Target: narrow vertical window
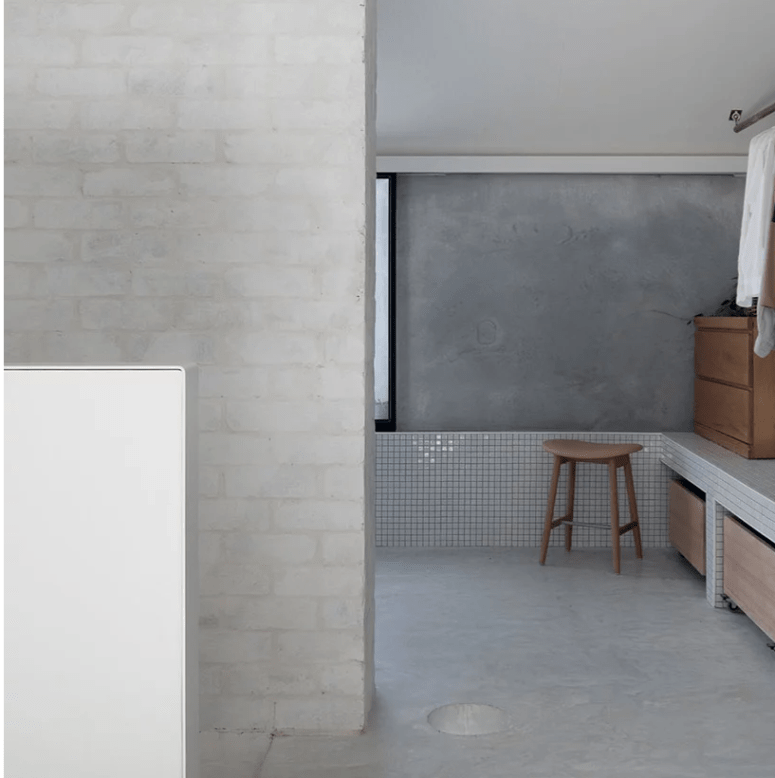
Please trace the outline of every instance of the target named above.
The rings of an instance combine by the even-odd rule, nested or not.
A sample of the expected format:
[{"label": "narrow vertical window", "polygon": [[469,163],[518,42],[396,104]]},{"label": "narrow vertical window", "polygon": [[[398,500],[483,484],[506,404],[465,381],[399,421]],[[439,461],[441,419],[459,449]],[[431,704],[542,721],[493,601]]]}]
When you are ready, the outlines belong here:
[{"label": "narrow vertical window", "polygon": [[396,427],[395,410],[395,215],[395,174],[379,174],[376,183],[376,223],[375,350],[374,373],[376,430],[381,431],[394,431]]}]

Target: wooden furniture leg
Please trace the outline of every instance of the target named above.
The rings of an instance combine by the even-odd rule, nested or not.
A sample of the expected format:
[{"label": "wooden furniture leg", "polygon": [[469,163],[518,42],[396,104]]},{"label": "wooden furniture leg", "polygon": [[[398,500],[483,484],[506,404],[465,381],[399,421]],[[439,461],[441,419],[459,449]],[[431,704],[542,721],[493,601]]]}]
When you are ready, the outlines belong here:
[{"label": "wooden furniture leg", "polygon": [[642,559],[643,557],[639,524],[639,517],[637,508],[631,462],[630,457],[627,455],[624,466],[625,478],[627,489],[631,520],[635,525],[633,529],[634,540],[637,558]]},{"label": "wooden furniture leg", "polygon": [[608,464],[610,487],[611,536],[613,551],[613,564],[615,573],[620,575],[620,544],[619,521],[618,499],[617,482],[617,462],[615,458],[608,460]]},{"label": "wooden furniture leg", "polygon": [[571,459],[568,463],[569,470],[568,473],[567,496],[567,513],[565,519],[570,523],[565,524],[565,544],[567,553],[571,551],[574,510],[575,484],[576,468],[576,462]]},{"label": "wooden furniture leg", "polygon": [[552,529],[554,510],[561,466],[563,459],[555,454],[552,479],[550,489],[542,541],[540,559],[540,564],[544,565],[548,549],[550,534]]}]

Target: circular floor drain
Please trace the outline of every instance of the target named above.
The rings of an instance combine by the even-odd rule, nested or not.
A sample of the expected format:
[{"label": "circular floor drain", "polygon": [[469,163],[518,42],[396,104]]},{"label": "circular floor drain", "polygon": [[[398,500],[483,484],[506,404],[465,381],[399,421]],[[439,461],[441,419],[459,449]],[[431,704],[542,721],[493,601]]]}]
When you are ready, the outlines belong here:
[{"label": "circular floor drain", "polygon": [[494,706],[486,704],[462,703],[443,705],[433,710],[428,716],[428,723],[440,732],[455,735],[481,735],[502,732],[508,729],[508,718],[506,712]]}]

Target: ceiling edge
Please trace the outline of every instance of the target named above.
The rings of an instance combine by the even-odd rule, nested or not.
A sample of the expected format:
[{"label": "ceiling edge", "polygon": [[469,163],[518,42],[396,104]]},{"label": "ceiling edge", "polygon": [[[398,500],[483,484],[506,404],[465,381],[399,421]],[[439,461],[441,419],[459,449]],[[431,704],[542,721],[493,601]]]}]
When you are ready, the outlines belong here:
[{"label": "ceiling edge", "polygon": [[706,156],[702,155],[640,156],[591,155],[525,156],[520,155],[508,156],[397,156],[377,155],[377,171],[389,173],[431,173],[440,174],[451,173],[530,173],[587,174],[707,174],[724,175],[745,174],[747,165],[747,155]]}]

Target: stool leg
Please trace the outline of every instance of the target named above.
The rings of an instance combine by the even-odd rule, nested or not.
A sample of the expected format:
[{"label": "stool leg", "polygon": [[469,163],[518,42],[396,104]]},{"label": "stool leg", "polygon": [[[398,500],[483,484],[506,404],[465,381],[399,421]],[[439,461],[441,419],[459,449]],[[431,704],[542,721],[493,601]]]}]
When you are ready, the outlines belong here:
[{"label": "stool leg", "polygon": [[617,485],[617,466],[616,459],[610,459],[608,462],[610,489],[611,535],[613,551],[613,564],[615,573],[620,575],[620,546],[619,523],[618,498]]},{"label": "stool leg", "polygon": [[[569,523],[573,521],[574,513],[575,480],[576,470],[576,462],[570,459],[568,463],[569,469],[568,473],[567,496],[567,512],[566,519]],[[571,551],[572,539],[572,523],[565,524],[565,544],[567,553]]]},{"label": "stool leg", "polygon": [[625,478],[627,488],[630,512],[631,521],[635,523],[633,530],[636,553],[637,558],[642,559],[643,557],[639,524],[639,518],[637,508],[631,462],[629,455],[626,458],[624,466]]},{"label": "stool leg", "polygon": [[552,527],[555,503],[562,460],[559,456],[554,455],[554,466],[548,501],[540,555],[540,564],[544,566],[548,548],[550,534]]}]

